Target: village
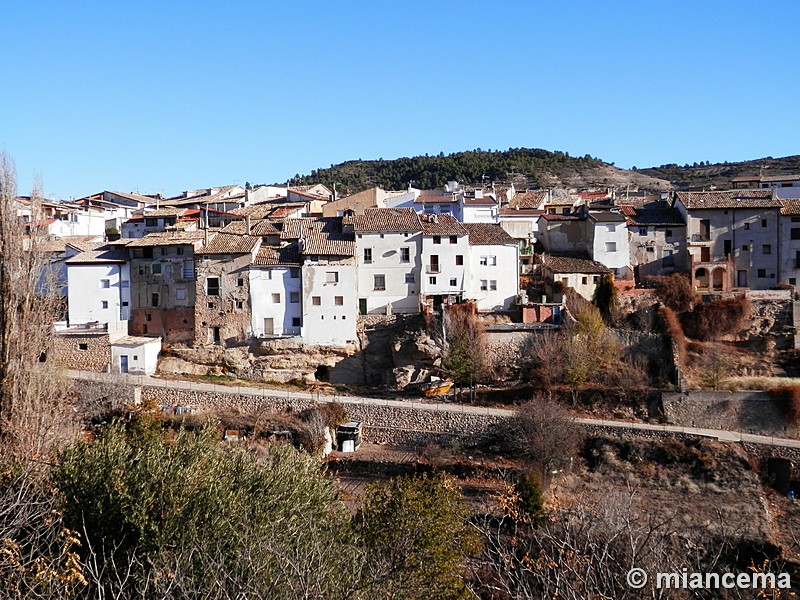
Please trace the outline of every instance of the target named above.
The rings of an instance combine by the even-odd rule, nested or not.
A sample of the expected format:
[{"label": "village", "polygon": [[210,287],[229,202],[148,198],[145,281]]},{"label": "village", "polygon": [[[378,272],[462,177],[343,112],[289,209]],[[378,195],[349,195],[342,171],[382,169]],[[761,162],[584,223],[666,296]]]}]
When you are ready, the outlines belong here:
[{"label": "village", "polygon": [[[735,177],[729,190],[652,192],[624,190],[515,189],[513,185],[467,186],[451,181],[443,189],[387,191],[376,187],[342,198],[325,186],[230,186],[187,191],[172,199],[107,191],[69,202],[45,202],[38,227],[46,230],[50,272],[47,285],[64,298],[64,319],[56,323],[58,359],[70,368],[109,373],[155,374],[162,349],[189,348],[217,351],[259,343],[279,353],[281,348],[327,354],[322,364],[298,369],[271,365],[254,377],[269,381],[364,383],[366,378],[335,366],[359,350],[359,330],[371,324],[442,312],[443,307],[466,303],[477,313],[510,330],[560,326],[568,289],[591,302],[602,278],[611,278],[618,293],[635,295],[651,287],[650,278],[682,272],[705,299],[735,295],[793,303],[800,269],[800,176]],[[29,198],[18,198],[18,216],[31,227]],[[193,369],[184,359],[171,370]]]}]

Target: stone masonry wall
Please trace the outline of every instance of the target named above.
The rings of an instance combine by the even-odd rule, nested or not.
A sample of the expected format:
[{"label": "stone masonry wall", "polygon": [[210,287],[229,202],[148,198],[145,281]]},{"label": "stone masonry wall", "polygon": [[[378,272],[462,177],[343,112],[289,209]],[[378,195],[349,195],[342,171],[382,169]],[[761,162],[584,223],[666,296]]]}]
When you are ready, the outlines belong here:
[{"label": "stone masonry wall", "polygon": [[111,362],[111,350],[108,333],[104,332],[79,334],[71,333],[60,333],[54,336],[54,347],[56,361],[67,368],[98,372],[108,372]]}]

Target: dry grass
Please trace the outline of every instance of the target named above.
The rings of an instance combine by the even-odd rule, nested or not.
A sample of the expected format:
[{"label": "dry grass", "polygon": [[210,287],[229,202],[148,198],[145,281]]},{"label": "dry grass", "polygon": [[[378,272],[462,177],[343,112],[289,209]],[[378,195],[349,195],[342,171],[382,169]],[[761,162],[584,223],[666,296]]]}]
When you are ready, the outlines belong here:
[{"label": "dry grass", "polygon": [[720,389],[731,391],[754,390],[769,390],[775,388],[794,386],[800,386],[800,378],[757,376],[736,376],[723,379],[720,383]]}]

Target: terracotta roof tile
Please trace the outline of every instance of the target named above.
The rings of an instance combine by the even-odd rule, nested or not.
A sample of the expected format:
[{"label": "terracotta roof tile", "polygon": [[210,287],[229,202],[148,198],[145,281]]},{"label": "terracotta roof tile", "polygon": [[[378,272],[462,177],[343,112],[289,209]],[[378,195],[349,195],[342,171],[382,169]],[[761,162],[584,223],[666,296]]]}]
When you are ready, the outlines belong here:
[{"label": "terracotta roof tile", "polygon": [[413,208],[366,208],[363,215],[355,215],[352,220],[355,233],[374,232],[416,232],[422,229],[419,217]]},{"label": "terracotta roof tile", "polygon": [[239,235],[227,233],[217,233],[208,243],[201,247],[198,253],[203,254],[246,254],[251,252],[261,241],[260,237],[253,235]]},{"label": "terracotta roof tile", "polygon": [[537,209],[540,207],[547,196],[547,190],[526,190],[528,191],[516,193],[513,198],[508,204],[508,208],[531,209]]},{"label": "terracotta roof tile", "polygon": [[447,214],[432,215],[430,214],[424,214],[419,216],[421,223],[424,236],[463,236],[468,234],[467,229],[451,215]]},{"label": "terracotta roof tile", "polygon": [[541,259],[544,266],[555,273],[607,273],[612,271],[609,268],[597,261],[573,256],[557,255],[551,255],[543,255]]},{"label": "terracotta roof tile", "polygon": [[303,255],[318,255],[353,256],[355,252],[355,237],[351,234],[347,234],[342,231],[341,218],[332,217],[326,218],[305,220],[302,224],[301,250]]},{"label": "terracotta roof tile", "polygon": [[83,252],[67,260],[66,264],[83,264],[106,263],[124,263],[127,259],[127,253],[124,246],[114,245],[116,246],[102,245],[94,249]]},{"label": "terracotta roof tile", "polygon": [[281,265],[294,266],[300,265],[301,257],[297,243],[293,243],[281,247],[267,246],[262,246],[259,250],[256,257],[252,263],[255,266],[277,266]]},{"label": "terracotta roof tile", "polygon": [[463,223],[462,226],[468,231],[469,237],[469,245],[497,245],[516,244],[515,240],[498,224],[488,223]]},{"label": "terracotta roof tile", "polygon": [[695,210],[702,209],[749,208],[767,208],[780,206],[780,200],[774,197],[772,189],[739,189],[741,190],[698,192],[675,192],[677,199],[681,201],[686,208]]},{"label": "terracotta roof tile", "polygon": [[[132,240],[126,247],[142,247],[163,246],[193,244],[203,241],[206,234],[204,230],[186,231],[176,231],[152,233],[140,238]],[[213,235],[216,233],[209,231],[209,235]]]},{"label": "terracotta roof tile", "polygon": [[631,225],[636,226],[681,226],[685,224],[680,213],[677,209],[670,207],[667,202],[658,202],[636,208],[638,207],[627,205],[620,207],[621,211],[628,219]]},{"label": "terracotta roof tile", "polygon": [[[259,219],[255,220],[251,220],[250,229],[250,235],[262,236],[279,235],[281,234],[280,222],[271,221],[264,219]],[[222,229],[221,232],[242,235],[247,234],[247,224],[246,219],[232,222]]]},{"label": "terracotta roof tile", "polygon": [[783,199],[781,202],[782,205],[781,210],[781,215],[800,216],[800,199]]}]

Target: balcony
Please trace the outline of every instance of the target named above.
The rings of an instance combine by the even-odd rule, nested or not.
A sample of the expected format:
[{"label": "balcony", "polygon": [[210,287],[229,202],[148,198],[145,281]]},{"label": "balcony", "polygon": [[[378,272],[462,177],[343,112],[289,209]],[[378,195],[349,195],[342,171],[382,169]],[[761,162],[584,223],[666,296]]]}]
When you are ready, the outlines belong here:
[{"label": "balcony", "polygon": [[697,234],[692,234],[690,242],[693,243],[704,243],[711,242],[710,235],[706,233],[701,233]]},{"label": "balcony", "polygon": [[426,273],[431,274],[437,274],[441,272],[441,269],[439,264],[431,264],[426,266]]}]

